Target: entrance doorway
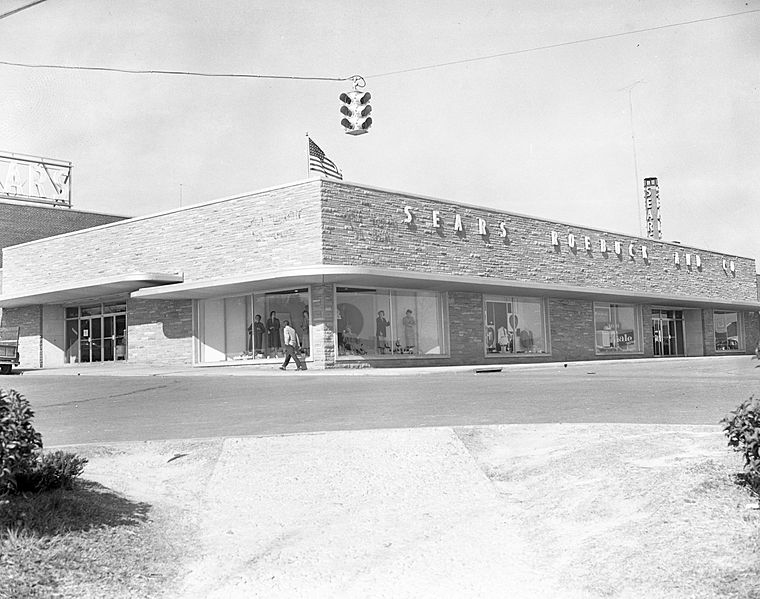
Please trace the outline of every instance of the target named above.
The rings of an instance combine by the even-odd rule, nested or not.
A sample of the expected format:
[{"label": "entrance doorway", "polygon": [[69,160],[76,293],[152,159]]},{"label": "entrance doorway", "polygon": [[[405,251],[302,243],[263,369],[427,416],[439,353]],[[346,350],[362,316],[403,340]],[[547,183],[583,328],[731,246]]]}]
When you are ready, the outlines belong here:
[{"label": "entrance doorway", "polygon": [[684,329],[683,310],[652,309],[653,352],[655,356],[685,356]]},{"label": "entrance doorway", "polygon": [[66,362],[71,363],[80,362],[84,363],[125,360],[127,356],[126,347],[126,303],[100,304],[66,308]]}]

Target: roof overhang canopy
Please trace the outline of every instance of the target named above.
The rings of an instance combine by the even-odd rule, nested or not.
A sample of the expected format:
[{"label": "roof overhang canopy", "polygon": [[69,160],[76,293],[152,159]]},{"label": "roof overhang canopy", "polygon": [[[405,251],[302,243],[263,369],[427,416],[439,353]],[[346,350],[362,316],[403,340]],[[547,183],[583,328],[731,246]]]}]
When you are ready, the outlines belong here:
[{"label": "roof overhang canopy", "polygon": [[61,304],[89,298],[120,294],[130,293],[139,289],[152,286],[181,283],[184,279],[183,274],[171,273],[158,273],[140,272],[138,273],[129,273],[113,277],[83,281],[66,285],[53,286],[24,292],[19,294],[0,295],[0,307],[7,308],[44,304]]},{"label": "roof overhang canopy", "polygon": [[167,285],[158,288],[142,289],[132,292],[132,297],[163,299],[203,299],[234,296],[259,291],[272,291],[305,287],[309,285],[331,284],[348,287],[379,287],[424,289],[437,291],[495,293],[538,296],[549,295],[553,297],[593,299],[603,301],[633,302],[669,305],[684,307],[711,307],[750,310],[760,310],[760,301],[735,301],[716,298],[652,294],[613,289],[551,285],[487,277],[466,277],[433,273],[410,272],[358,266],[330,265],[315,265],[298,268],[262,271],[249,275]]}]

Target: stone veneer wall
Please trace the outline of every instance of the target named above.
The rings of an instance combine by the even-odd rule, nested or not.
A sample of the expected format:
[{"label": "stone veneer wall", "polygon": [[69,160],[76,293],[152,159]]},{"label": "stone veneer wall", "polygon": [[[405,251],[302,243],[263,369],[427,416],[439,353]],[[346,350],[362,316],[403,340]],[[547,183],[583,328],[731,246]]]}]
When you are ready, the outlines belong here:
[{"label": "stone veneer wall", "polygon": [[308,364],[311,368],[321,369],[331,366],[335,360],[335,340],[333,326],[335,319],[335,313],[333,289],[333,285],[315,286],[311,287],[310,321],[312,325],[311,336],[312,362]]},{"label": "stone veneer wall", "polygon": [[644,351],[644,357],[654,357],[654,341],[652,331],[652,311],[653,309],[651,305],[642,305],[642,319],[643,339],[644,343],[643,347]]},{"label": "stone veneer wall", "polygon": [[760,341],[760,314],[757,312],[744,311],[744,336],[746,348],[746,353],[754,353],[755,348]]},{"label": "stone veneer wall", "polygon": [[[125,220],[126,217],[81,211],[65,208],[0,201],[0,230],[2,234],[0,238],[0,247],[3,248],[31,241],[114,222]],[[2,266],[2,253],[0,253],[0,266]]]},{"label": "stone veneer wall", "polygon": [[41,332],[42,318],[42,306],[36,305],[17,308],[7,308],[2,310],[2,326],[20,326],[19,346],[20,368],[38,368],[42,366],[41,362],[42,340]]},{"label": "stone veneer wall", "polygon": [[555,299],[548,299],[550,342],[550,351],[553,360],[561,361],[595,359],[595,343],[593,317],[593,302],[585,300]]},{"label": "stone veneer wall", "polygon": [[479,293],[449,292],[448,297],[448,326],[451,361],[456,364],[479,363],[484,362],[484,312],[483,295]]},{"label": "stone veneer wall", "polygon": [[[326,263],[352,265],[473,277],[490,277],[539,285],[621,290],[627,293],[710,298],[725,301],[757,302],[758,293],[755,260],[641,238],[574,226],[437,200],[325,181],[323,185],[323,242]],[[685,265],[686,253],[701,257],[701,267]],[[432,213],[439,210],[442,223],[440,228],[432,227]],[[478,235],[478,217],[487,223],[487,235]],[[406,205],[415,214],[412,223],[404,223]],[[736,265],[735,274],[723,269],[723,259]],[[453,230],[457,214],[462,218],[463,232]],[[567,245],[570,233],[576,238],[575,251]],[[558,233],[560,246],[552,246],[551,233]],[[583,249],[584,236],[590,237],[591,251]],[[622,244],[620,257],[613,252],[616,240]],[[599,246],[603,238],[610,250],[602,254]],[[642,258],[641,245],[648,247],[648,261]],[[503,221],[508,236],[500,238],[500,225]],[[678,251],[681,265],[675,266],[674,255]],[[634,257],[628,255],[629,243],[633,243]]]},{"label": "stone veneer wall", "polygon": [[4,250],[3,293],[12,294],[37,289],[91,282],[95,279],[139,272],[184,273],[186,282],[245,275],[254,272],[322,263],[320,198],[320,180],[303,183],[145,217],[140,217],[97,228],[28,243]]},{"label": "stone veneer wall", "polygon": [[192,300],[151,300],[134,298],[127,301],[127,339],[128,353],[127,358],[130,363],[143,364],[191,364],[193,357],[193,319]]}]

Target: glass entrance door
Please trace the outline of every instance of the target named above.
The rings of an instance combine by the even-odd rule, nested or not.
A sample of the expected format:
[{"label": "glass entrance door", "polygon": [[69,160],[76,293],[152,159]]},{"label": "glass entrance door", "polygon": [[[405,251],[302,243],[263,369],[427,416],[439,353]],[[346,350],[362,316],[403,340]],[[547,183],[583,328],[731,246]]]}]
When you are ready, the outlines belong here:
[{"label": "glass entrance door", "polygon": [[97,362],[102,361],[103,338],[102,333],[103,329],[102,324],[102,317],[80,318],[80,362]]},{"label": "glass entrance door", "polygon": [[66,363],[84,362],[121,361],[127,360],[127,325],[126,302],[114,302],[64,308],[66,322],[65,331]]},{"label": "glass entrance door", "polygon": [[80,319],[80,362],[92,362],[124,360],[126,356],[125,347],[126,315],[110,316],[97,316]]},{"label": "glass entrance door", "polygon": [[684,356],[684,339],[683,312],[679,310],[653,310],[652,315],[653,346],[654,356]]}]

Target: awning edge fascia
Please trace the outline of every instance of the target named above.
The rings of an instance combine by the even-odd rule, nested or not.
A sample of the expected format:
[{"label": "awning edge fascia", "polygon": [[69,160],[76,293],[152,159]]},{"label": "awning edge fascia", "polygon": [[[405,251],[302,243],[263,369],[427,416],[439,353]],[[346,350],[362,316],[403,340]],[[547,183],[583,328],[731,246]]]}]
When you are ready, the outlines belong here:
[{"label": "awning edge fascia", "polygon": [[136,272],[86,281],[80,281],[69,285],[37,289],[16,294],[0,295],[0,308],[20,307],[32,305],[58,303],[65,302],[87,297],[117,293],[130,293],[140,288],[147,287],[182,283],[185,276],[181,273]]},{"label": "awning edge fascia", "polygon": [[346,277],[356,278],[366,277],[370,286],[372,279],[395,280],[402,284],[406,282],[422,282],[427,287],[448,287],[454,290],[466,290],[512,289],[543,295],[555,295],[559,297],[586,297],[618,299],[633,302],[657,304],[682,304],[686,306],[702,306],[729,307],[760,311],[760,301],[735,300],[722,298],[645,293],[617,289],[540,284],[532,282],[490,277],[466,277],[433,273],[419,273],[359,266],[333,265],[311,265],[296,268],[260,271],[256,274],[167,285],[157,288],[144,288],[131,293],[131,297],[150,299],[200,299],[209,297],[209,290],[217,289],[232,288],[270,281],[275,288],[283,281],[300,280],[299,286],[317,283],[339,283],[341,278],[348,284],[359,284],[354,281],[345,281]]}]

